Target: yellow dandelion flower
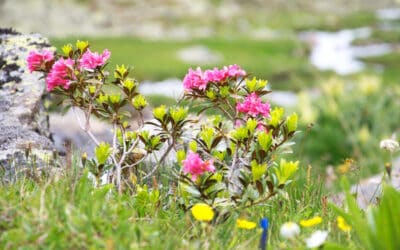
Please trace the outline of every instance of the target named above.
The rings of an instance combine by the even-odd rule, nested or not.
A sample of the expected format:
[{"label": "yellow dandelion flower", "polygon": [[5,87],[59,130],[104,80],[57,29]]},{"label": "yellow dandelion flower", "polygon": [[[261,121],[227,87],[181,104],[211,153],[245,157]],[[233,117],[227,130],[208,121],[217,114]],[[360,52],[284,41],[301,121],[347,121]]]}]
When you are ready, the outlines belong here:
[{"label": "yellow dandelion flower", "polygon": [[343,164],[341,164],[337,167],[337,171],[341,174],[343,175],[354,169],[354,160],[350,158],[348,159],[346,159]]},{"label": "yellow dandelion flower", "polygon": [[337,224],[338,228],[344,232],[349,232],[351,230],[351,226],[347,224],[343,217],[342,216],[338,216],[337,219]]},{"label": "yellow dandelion flower", "polygon": [[300,225],[304,227],[310,227],[320,224],[322,222],[322,218],[320,216],[316,216],[316,217],[306,220],[302,220],[300,221]]},{"label": "yellow dandelion flower", "polygon": [[236,224],[237,227],[242,229],[246,229],[248,230],[252,229],[256,227],[256,223],[254,222],[249,221],[244,219],[237,219]]},{"label": "yellow dandelion flower", "polygon": [[191,209],[191,212],[195,219],[199,221],[210,221],[212,220],[214,216],[214,212],[212,208],[208,205],[204,203],[197,203],[199,204],[195,204]]}]

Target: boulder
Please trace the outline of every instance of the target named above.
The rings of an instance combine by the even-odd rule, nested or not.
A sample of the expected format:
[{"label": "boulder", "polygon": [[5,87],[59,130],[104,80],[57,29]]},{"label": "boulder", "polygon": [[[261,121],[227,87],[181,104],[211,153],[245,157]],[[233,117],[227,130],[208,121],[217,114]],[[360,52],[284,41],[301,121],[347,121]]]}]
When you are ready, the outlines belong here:
[{"label": "boulder", "polygon": [[14,178],[16,174],[27,169],[36,169],[51,165],[51,161],[55,158],[53,154],[54,147],[50,137],[48,121],[48,117],[43,107],[42,100],[45,89],[45,84],[39,73],[30,73],[26,64],[26,58],[30,50],[39,50],[46,47],[51,47],[47,39],[38,34],[32,34],[26,35],[18,33],[10,29],[0,29],[0,175],[2,180],[10,180]]}]

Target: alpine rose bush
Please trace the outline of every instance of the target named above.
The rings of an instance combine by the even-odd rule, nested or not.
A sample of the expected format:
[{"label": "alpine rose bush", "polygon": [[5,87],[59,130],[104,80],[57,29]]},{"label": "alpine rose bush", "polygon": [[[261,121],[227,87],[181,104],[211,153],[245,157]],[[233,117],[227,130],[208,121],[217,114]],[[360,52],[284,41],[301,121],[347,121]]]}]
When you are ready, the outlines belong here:
[{"label": "alpine rose bush", "polygon": [[41,53],[36,51],[30,51],[28,55],[27,60],[28,68],[30,72],[44,70],[46,70],[48,64],[51,64],[54,60],[54,55],[52,51],[44,49]]},{"label": "alpine rose bush", "polygon": [[[82,164],[94,175],[95,185],[101,185],[100,179],[107,173],[106,184],[114,184],[120,194],[126,191],[131,193],[139,192],[138,186],[148,183],[148,178],[152,177],[160,167],[180,166],[178,178],[178,191],[181,196],[174,196],[180,207],[188,210],[200,203],[215,211],[216,216],[208,217],[216,223],[223,221],[237,211],[259,204],[264,204],[271,198],[282,193],[284,188],[290,184],[298,167],[299,162],[286,161],[280,153],[290,151],[290,139],[295,135],[298,117],[295,113],[285,117],[283,108],[273,107],[266,101],[270,91],[266,89],[267,81],[254,78],[249,79],[245,70],[236,64],[203,71],[199,66],[196,70],[190,69],[183,79],[185,107],[178,101],[175,106],[168,107],[164,105],[154,108],[152,120],[144,121],[142,111],[148,104],[144,96],[138,92],[139,83],[129,76],[130,69],[124,65],[117,65],[111,81],[106,66],[111,54],[107,49],[100,53],[91,51],[89,43],[85,41],[77,41],[75,46],[68,44],[62,48],[63,55],[54,55],[48,51],[30,53],[27,59],[29,70],[43,72],[47,85],[47,90],[64,98],[62,103],[73,109],[81,109],[85,115],[84,120],[78,118],[79,125],[95,143],[95,158],[91,159],[82,158]],[[100,142],[92,132],[90,122],[93,116],[108,122],[112,125],[113,142]],[[137,126],[132,126],[131,114],[125,110],[137,112]],[[199,106],[200,110],[196,116],[191,115],[189,111],[193,105]],[[174,150],[177,156],[169,165],[164,162]],[[199,115],[210,108],[216,115],[211,117]],[[161,154],[153,156],[153,152],[162,150]],[[145,125],[156,127],[152,129],[146,129]]]},{"label": "alpine rose bush", "polygon": [[[75,47],[69,44],[62,47],[63,54],[53,55],[50,51],[36,52],[30,52],[27,61],[29,69],[33,71],[39,71],[44,74],[48,91],[58,95],[62,100],[61,104],[74,109],[80,109],[85,113],[84,121],[77,116],[77,120],[80,126],[89,136],[96,145],[95,150],[95,159],[86,160],[86,155],[81,163],[95,176],[95,185],[101,185],[101,177],[107,174],[112,177],[107,180],[108,184],[114,184],[120,193],[127,189],[135,189],[131,181],[125,181],[136,175],[138,170],[136,168],[149,154],[160,149],[169,138],[166,134],[153,134],[143,128],[144,124],[142,110],[147,106],[147,101],[138,91],[138,82],[129,76],[129,69],[123,65],[117,66],[114,72],[114,78],[112,82],[108,80],[109,72],[104,69],[111,54],[106,48],[101,54],[91,51],[88,41],[77,41]],[[109,142],[100,142],[92,132],[90,120],[94,116],[112,124],[113,141],[111,146]],[[179,138],[183,126],[186,113],[184,109],[176,107],[167,121],[182,122],[178,124],[173,123],[173,128],[177,130],[169,133]],[[129,109],[138,113],[137,129],[132,130],[130,123],[130,113],[125,112]],[[104,87],[109,87],[113,89],[113,93],[106,91]],[[160,165],[165,157],[164,155],[155,166]],[[172,127],[168,123],[165,127]],[[154,171],[147,176],[153,175]]]},{"label": "alpine rose bush", "polygon": [[279,155],[290,146],[289,140],[294,136],[297,126],[297,117],[295,113],[285,118],[283,108],[277,107],[272,108],[268,101],[263,101],[271,91],[266,89],[267,81],[254,78],[248,80],[246,71],[236,64],[219,68],[208,69],[204,71],[198,67],[195,71],[190,68],[182,81],[185,89],[184,98],[190,104],[192,100],[201,113],[209,109],[218,115],[199,121],[199,125],[192,128],[188,146],[188,142],[185,138],[177,154],[178,163],[182,165],[180,180],[180,187],[183,197],[181,205],[188,208],[200,201],[213,207],[222,218],[230,215],[232,211],[227,208],[244,208],[267,202],[272,197],[282,192],[283,188],[291,182],[294,175],[298,168],[298,162],[287,161]]}]

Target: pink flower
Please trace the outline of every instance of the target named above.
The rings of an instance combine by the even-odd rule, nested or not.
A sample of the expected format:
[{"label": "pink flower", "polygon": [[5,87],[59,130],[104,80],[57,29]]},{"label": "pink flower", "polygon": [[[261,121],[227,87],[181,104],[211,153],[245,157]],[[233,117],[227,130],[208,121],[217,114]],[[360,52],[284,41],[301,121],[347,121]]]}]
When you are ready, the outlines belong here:
[{"label": "pink flower", "polygon": [[205,78],[203,73],[200,68],[199,66],[195,71],[190,68],[183,80],[184,88],[187,90],[191,90],[195,89],[200,90],[205,90],[207,86],[208,81]]},{"label": "pink flower", "polygon": [[101,55],[96,52],[91,52],[90,49],[86,49],[88,50],[82,55],[82,57],[79,62],[80,64],[80,69],[95,69],[96,67],[104,65],[109,58],[110,56],[110,51],[106,49],[105,49]]},{"label": "pink flower", "polygon": [[228,75],[226,71],[224,70],[219,70],[219,69],[215,67],[213,70],[207,70],[204,72],[205,78],[207,82],[215,82],[213,83],[223,82],[227,79]]},{"label": "pink flower", "polygon": [[268,129],[263,122],[258,122],[257,126],[257,130],[259,131],[263,131],[267,133],[268,133],[269,130]]},{"label": "pink flower", "polygon": [[261,98],[258,97],[256,93],[250,93],[252,94],[248,95],[243,103],[237,103],[236,108],[238,112],[246,113],[249,115],[254,117],[258,115],[267,116],[269,116],[270,110],[270,104],[266,102],[267,103],[262,103]]},{"label": "pink flower", "polygon": [[234,65],[224,66],[223,70],[224,70],[227,76],[233,78],[242,77],[246,75],[246,72],[239,66],[235,64]]},{"label": "pink flower", "polygon": [[237,128],[241,126],[242,126],[243,122],[240,120],[236,120],[235,123],[235,127]]},{"label": "pink flower", "polygon": [[199,176],[206,172],[213,172],[215,171],[215,167],[213,165],[213,161],[203,161],[197,153],[190,152],[187,157],[183,162],[183,170],[186,175],[188,173],[192,175],[192,180],[196,180],[198,176]]},{"label": "pink flower", "polygon": [[65,59],[62,58],[57,61],[54,64],[46,79],[47,85],[47,90],[50,91],[54,89],[55,87],[60,86],[64,88],[64,89],[68,89],[70,80],[75,78],[72,74],[72,73],[74,62],[71,58]]},{"label": "pink flower", "polygon": [[54,56],[52,51],[46,49],[42,51],[42,53],[34,51],[30,51],[27,57],[28,68],[30,72],[42,70],[46,70],[46,64],[51,62],[54,60]]}]

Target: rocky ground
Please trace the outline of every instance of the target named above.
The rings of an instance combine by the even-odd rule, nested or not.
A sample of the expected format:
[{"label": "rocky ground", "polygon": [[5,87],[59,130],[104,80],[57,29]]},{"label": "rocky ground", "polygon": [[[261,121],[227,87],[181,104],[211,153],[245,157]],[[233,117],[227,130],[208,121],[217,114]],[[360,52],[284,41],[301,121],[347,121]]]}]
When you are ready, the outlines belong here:
[{"label": "rocky ground", "polygon": [[44,47],[50,47],[49,43],[47,39],[38,34],[28,35],[23,35],[8,29],[0,29],[0,170],[7,178],[11,179],[19,171],[23,171],[34,166],[48,166],[54,159],[53,151],[54,149],[53,143],[49,138],[50,135],[47,114],[44,110],[42,100],[45,88],[45,84],[38,73],[31,74],[27,69],[25,61],[29,51],[35,49],[40,49]]}]

